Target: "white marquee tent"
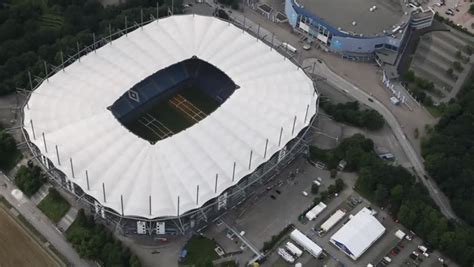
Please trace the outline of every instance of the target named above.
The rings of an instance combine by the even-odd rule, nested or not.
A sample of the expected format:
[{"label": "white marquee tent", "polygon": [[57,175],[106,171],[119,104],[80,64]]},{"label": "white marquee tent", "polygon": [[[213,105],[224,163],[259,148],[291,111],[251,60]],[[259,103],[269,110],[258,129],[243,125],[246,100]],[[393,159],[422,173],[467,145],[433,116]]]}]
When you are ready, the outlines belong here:
[{"label": "white marquee tent", "polygon": [[380,238],[385,231],[385,227],[372,215],[370,210],[364,207],[331,237],[330,241],[337,246],[344,252],[353,259],[357,260],[374,242]]}]

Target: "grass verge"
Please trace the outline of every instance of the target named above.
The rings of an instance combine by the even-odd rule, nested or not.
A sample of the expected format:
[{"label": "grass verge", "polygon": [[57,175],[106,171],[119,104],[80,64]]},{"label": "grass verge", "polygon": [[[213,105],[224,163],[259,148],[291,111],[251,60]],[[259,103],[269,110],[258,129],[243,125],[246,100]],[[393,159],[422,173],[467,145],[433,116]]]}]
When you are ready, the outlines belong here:
[{"label": "grass verge", "polygon": [[186,259],[181,264],[188,265],[200,266],[217,259],[219,257],[214,250],[216,246],[216,242],[205,237],[197,235],[194,235],[188,242],[185,247],[188,253]]},{"label": "grass verge", "polygon": [[53,188],[51,188],[49,194],[38,204],[38,208],[49,218],[55,223],[58,223],[61,219],[68,211],[70,208],[70,204]]}]

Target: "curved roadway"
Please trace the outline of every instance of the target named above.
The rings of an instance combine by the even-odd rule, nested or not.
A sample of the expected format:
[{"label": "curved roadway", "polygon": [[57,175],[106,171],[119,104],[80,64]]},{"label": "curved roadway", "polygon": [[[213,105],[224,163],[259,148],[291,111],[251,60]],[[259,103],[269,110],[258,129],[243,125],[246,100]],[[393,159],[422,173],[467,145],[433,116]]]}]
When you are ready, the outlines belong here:
[{"label": "curved roadway", "polygon": [[[323,62],[313,58],[305,59],[302,65],[310,67],[315,66],[313,74],[324,77],[331,84],[336,88],[351,96],[360,102],[378,111],[383,116],[390,127],[406,155],[413,166],[414,171],[428,190],[430,195],[441,211],[448,219],[459,220],[453,211],[447,198],[430,179],[425,179],[428,175],[424,168],[423,162],[422,161],[403,131],[400,124],[390,110],[379,101],[369,95],[364,91],[346,80],[334,72]],[[370,97],[372,101],[368,101]]]}]

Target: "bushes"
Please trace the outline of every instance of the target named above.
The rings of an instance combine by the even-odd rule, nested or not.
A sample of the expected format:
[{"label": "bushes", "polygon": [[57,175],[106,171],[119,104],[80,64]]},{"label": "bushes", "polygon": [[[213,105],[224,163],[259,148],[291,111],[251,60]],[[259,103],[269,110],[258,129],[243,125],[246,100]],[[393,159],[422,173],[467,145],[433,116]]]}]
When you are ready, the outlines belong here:
[{"label": "bushes", "polygon": [[462,72],[464,69],[461,64],[460,62],[456,61],[454,61],[453,64],[454,71],[455,70],[459,72]]},{"label": "bushes", "polygon": [[46,180],[46,177],[40,167],[29,164],[28,166],[24,166],[24,165],[19,168],[17,173],[15,177],[15,183],[18,187],[25,195],[30,196],[37,192],[39,188],[43,185]]},{"label": "bushes", "polygon": [[317,184],[313,183],[311,187],[311,193],[315,195],[319,192],[319,186]]},{"label": "bushes", "polygon": [[383,118],[377,111],[369,109],[367,110],[360,110],[359,103],[357,101],[334,105],[328,101],[324,101],[326,102],[321,102],[320,106],[328,115],[332,116],[335,120],[339,122],[343,122],[357,127],[362,127],[366,128],[370,130],[378,130],[383,127],[385,122]]},{"label": "bushes", "polygon": [[132,255],[129,249],[122,246],[120,242],[113,237],[111,232],[102,225],[94,222],[92,217],[87,217],[82,209],[78,213],[76,219],[66,232],[66,239],[73,244],[73,246],[81,257],[88,259],[98,261],[103,266],[130,266],[137,267],[141,266],[139,259],[134,255]]},{"label": "bushes", "polygon": [[317,148],[313,146],[310,147],[310,158],[315,161],[319,160],[327,164],[328,169],[336,169],[340,161],[344,159],[347,163],[345,170],[350,171],[355,171],[359,169],[360,165],[367,164],[364,162],[371,162],[377,158],[375,154],[371,153],[367,153],[373,151],[374,147],[372,140],[366,138],[360,134],[356,134],[351,137],[343,140],[336,149],[332,150],[324,150]]},{"label": "bushes", "polygon": [[239,1],[237,0],[218,0],[219,3],[227,6],[230,6],[232,9],[237,10],[239,6]]},{"label": "bushes", "polygon": [[268,241],[264,242],[262,249],[263,252],[265,253],[272,249],[280,240],[292,230],[294,229],[294,225],[293,224],[289,224],[279,233],[277,235],[273,235],[270,241]]}]

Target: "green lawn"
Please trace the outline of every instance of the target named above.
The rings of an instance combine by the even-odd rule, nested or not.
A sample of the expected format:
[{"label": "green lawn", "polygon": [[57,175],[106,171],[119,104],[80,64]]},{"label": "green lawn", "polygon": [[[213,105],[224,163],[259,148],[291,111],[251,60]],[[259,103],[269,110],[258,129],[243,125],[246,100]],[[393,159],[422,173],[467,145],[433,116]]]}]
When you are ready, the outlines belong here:
[{"label": "green lawn", "polygon": [[438,118],[442,116],[443,115],[443,111],[438,107],[433,106],[429,106],[425,108],[430,112],[430,113],[433,117]]},{"label": "green lawn", "polygon": [[216,242],[205,237],[200,236],[196,235],[191,238],[186,245],[185,248],[188,252],[186,259],[182,263],[186,265],[192,265],[203,266],[210,261],[212,261],[218,258],[218,256],[214,250],[216,246]]},{"label": "green lawn", "polygon": [[55,189],[51,189],[49,194],[38,204],[38,208],[49,218],[55,223],[59,222],[62,217],[69,211],[70,205]]}]

